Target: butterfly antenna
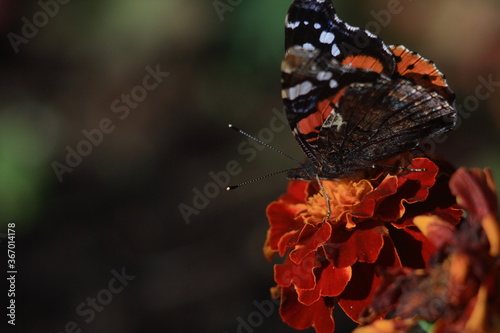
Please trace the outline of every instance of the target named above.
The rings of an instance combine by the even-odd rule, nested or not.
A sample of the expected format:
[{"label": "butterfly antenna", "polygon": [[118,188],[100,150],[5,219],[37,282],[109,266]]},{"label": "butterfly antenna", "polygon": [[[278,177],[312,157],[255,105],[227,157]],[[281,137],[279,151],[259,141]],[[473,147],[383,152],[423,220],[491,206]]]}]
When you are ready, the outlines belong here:
[{"label": "butterfly antenna", "polygon": [[243,182],[239,184],[226,187],[226,190],[229,191],[233,190],[240,187],[247,185],[252,183],[269,177],[287,172],[292,170],[294,169],[286,169],[288,170],[283,170],[271,173],[254,179],[247,181]]},{"label": "butterfly antenna", "polygon": [[[300,165],[302,165],[302,163],[301,162],[280,150],[253,136],[242,130],[236,127],[231,124],[227,125],[235,131],[251,139],[268,148],[286,157]],[[266,178],[267,176],[263,177]]]}]

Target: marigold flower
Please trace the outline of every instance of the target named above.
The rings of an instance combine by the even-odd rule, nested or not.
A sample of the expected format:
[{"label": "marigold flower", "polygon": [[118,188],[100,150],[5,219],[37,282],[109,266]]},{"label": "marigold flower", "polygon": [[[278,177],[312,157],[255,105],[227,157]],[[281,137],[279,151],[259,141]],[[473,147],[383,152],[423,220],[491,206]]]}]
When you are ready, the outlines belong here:
[{"label": "marigold flower", "polygon": [[326,218],[328,213],[327,200],[316,182],[290,181],[287,193],[268,206],[267,211],[270,227],[264,249],[265,256],[270,260],[277,254],[285,258],[284,263],[275,266],[275,279],[277,286],[271,292],[281,297],[280,313],[283,320],[295,329],[303,329],[313,326],[318,333],[331,333],[335,328],[332,309],[339,305],[352,320],[357,321],[364,308],[370,304],[375,291],[381,282],[381,269],[408,267],[414,269],[428,267],[428,259],[436,249],[435,245],[418,230],[413,221],[415,217],[428,213],[439,217],[451,226],[459,222],[462,211],[455,206],[455,201],[448,188],[449,175],[427,158],[415,158],[408,168],[426,170],[417,172],[403,171],[388,175],[358,180],[346,179],[335,181],[325,180],[321,182],[330,203],[330,216]]},{"label": "marigold flower", "polygon": [[[372,306],[364,314],[366,322],[386,313],[390,313],[395,318],[384,322],[385,327],[389,327],[393,321],[393,328],[384,332],[391,333],[400,332],[394,323],[404,322],[406,331],[417,325],[421,320],[431,325],[433,332],[500,332],[500,223],[498,219],[498,209],[496,191],[490,170],[468,170],[461,168],[451,177],[450,188],[458,203],[467,213],[467,217],[456,231],[449,228],[449,224],[438,216],[418,216],[413,221],[427,238],[435,244],[438,250],[432,259],[434,264],[424,270],[395,270],[387,273],[375,295]],[[377,321],[371,325],[357,329],[355,333],[377,333],[382,324]]]}]

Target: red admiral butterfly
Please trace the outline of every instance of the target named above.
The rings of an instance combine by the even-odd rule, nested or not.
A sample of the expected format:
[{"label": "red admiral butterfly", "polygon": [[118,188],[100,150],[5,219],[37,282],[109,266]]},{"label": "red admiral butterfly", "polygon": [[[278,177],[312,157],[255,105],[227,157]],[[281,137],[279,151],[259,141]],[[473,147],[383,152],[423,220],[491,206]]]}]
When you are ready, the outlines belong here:
[{"label": "red admiral butterfly", "polygon": [[386,46],[382,40],[366,30],[350,26],[338,18],[330,0],[295,0],[291,6],[286,19],[285,42],[286,53],[282,65],[282,95],[288,120],[295,137],[309,160],[301,167],[288,172],[288,178],[309,180],[317,176],[323,179],[331,179],[355,176],[359,172],[370,168],[377,162],[416,148],[421,140],[449,131],[456,124],[456,112],[454,108],[455,95],[446,82],[444,75],[435,67],[434,63],[400,45]]}]

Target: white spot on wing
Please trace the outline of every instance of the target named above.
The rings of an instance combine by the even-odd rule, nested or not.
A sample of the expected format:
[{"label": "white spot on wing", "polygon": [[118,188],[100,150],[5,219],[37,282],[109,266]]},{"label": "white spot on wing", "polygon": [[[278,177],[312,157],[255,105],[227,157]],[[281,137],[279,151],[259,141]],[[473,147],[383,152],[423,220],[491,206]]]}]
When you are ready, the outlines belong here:
[{"label": "white spot on wing", "polygon": [[325,122],[322,127],[325,128],[329,128],[336,127],[336,130],[339,131],[342,126],[346,124],[345,123],[343,120],[342,116],[334,111],[332,111],[332,112],[327,118],[325,121]]},{"label": "white spot on wing", "polygon": [[292,22],[288,22],[287,20],[286,24],[286,28],[288,28],[292,29],[292,30],[296,28],[300,25],[300,21]]},{"label": "white spot on wing", "polygon": [[315,89],[315,88],[310,81],[305,81],[295,86],[283,90],[283,94],[282,94],[284,98],[288,98],[289,100],[293,100],[300,96],[306,95],[307,94],[311,92],[311,90]]},{"label": "white spot on wing", "polygon": [[319,29],[321,28],[321,24],[317,23],[315,23],[314,26],[314,28],[318,30]]},{"label": "white spot on wing", "polygon": [[335,88],[338,87],[338,82],[336,80],[332,79],[331,79],[329,83],[329,85],[331,88]]},{"label": "white spot on wing", "polygon": [[337,56],[340,55],[341,52],[340,51],[337,45],[335,44],[332,45],[331,53],[333,56]]},{"label": "white spot on wing", "polygon": [[320,42],[326,44],[330,44],[334,41],[335,37],[334,33],[323,31],[320,36]]},{"label": "white spot on wing", "polygon": [[342,125],[344,125],[344,122],[342,116],[340,114],[336,114],[335,121],[331,123],[332,128],[334,126],[338,127],[337,128],[338,131]]},{"label": "white spot on wing", "polygon": [[303,49],[308,50],[315,50],[315,48],[312,44],[308,43],[306,43],[302,45]]},{"label": "white spot on wing", "polygon": [[333,75],[332,72],[322,71],[320,71],[317,75],[316,79],[320,81],[324,81],[329,80],[331,79]]}]

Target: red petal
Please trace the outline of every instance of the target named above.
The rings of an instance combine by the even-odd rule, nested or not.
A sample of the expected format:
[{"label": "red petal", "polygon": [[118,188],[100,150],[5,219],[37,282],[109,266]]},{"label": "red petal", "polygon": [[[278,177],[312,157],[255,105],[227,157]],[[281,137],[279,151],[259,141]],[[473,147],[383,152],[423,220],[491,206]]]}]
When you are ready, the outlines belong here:
[{"label": "red petal", "polygon": [[287,193],[285,195],[281,196],[279,200],[289,204],[297,204],[306,202],[307,198],[307,190],[309,182],[303,181],[293,180],[288,183]]},{"label": "red petal", "polygon": [[284,264],[274,266],[274,277],[277,284],[284,287],[290,287],[292,284],[301,289],[312,289],[316,287],[316,279],[313,271],[315,267],[320,267],[320,263],[315,259],[313,254],[303,260],[300,264],[296,264],[287,259]]},{"label": "red petal", "polygon": [[317,248],[325,243],[330,237],[332,232],[332,228],[331,224],[326,222],[321,224],[318,229],[318,226],[307,225],[302,231],[300,237],[300,245],[296,245],[296,247],[290,254],[290,259],[296,263],[300,263],[302,260],[304,258],[312,252],[317,250]]},{"label": "red petal", "polygon": [[414,228],[395,229],[391,229],[390,232],[391,239],[394,244],[399,257],[404,266],[415,269],[428,267],[430,258],[436,251],[435,245],[422,233]]},{"label": "red petal", "polygon": [[294,230],[298,230],[302,228],[303,224],[300,220],[296,220],[296,216],[299,211],[298,207],[285,204],[281,202],[272,202],[267,208],[266,212],[270,225],[270,230],[268,239],[270,247],[274,250],[278,250],[278,244],[283,236],[287,233]]},{"label": "red petal", "polygon": [[282,256],[290,249],[293,248],[297,244],[301,230],[299,228],[298,230],[294,230],[286,233],[283,235],[279,241],[278,245],[278,249],[281,257]]},{"label": "red petal", "polygon": [[358,322],[360,315],[365,307],[370,305],[373,295],[378,286],[382,280],[380,276],[375,272],[381,268],[397,268],[401,267],[401,263],[395,250],[392,242],[389,237],[384,237],[384,246],[378,259],[375,264],[361,263],[356,263],[352,268],[352,277],[345,290],[338,298],[338,303],[349,317],[354,321]]},{"label": "red petal", "polygon": [[307,306],[309,306],[316,302],[320,300],[321,297],[319,288],[313,288],[315,289],[308,290],[300,289],[296,289],[296,291],[298,295],[298,301],[303,304]]},{"label": "red petal", "polygon": [[[358,204],[352,208],[352,215],[356,217],[363,218],[368,218],[373,216],[376,207],[381,200],[397,192],[397,188],[398,180],[396,176],[387,176],[375,189],[363,197],[359,204]],[[349,222],[356,222],[352,221],[352,217],[348,216]]]},{"label": "red petal", "polygon": [[[288,186],[287,194],[281,196],[279,200],[271,203],[266,209],[266,213],[270,226],[266,243],[267,246],[274,251],[278,251],[278,245],[282,237],[291,231],[300,230],[304,225],[303,220],[297,217],[297,216],[305,207],[304,203],[306,202],[307,198],[306,190],[308,186],[308,182],[300,181],[291,181]],[[282,251],[282,256],[284,251]]]},{"label": "red petal", "polygon": [[366,308],[361,319],[363,323],[372,322],[375,317],[386,314],[395,310],[400,301],[401,295],[407,289],[415,288],[416,286],[410,284],[411,281],[407,277],[413,270],[403,267],[404,268],[388,269],[382,272],[382,277],[381,282],[376,291],[373,297],[370,307]]},{"label": "red petal", "polygon": [[309,306],[303,305],[298,301],[296,291],[292,288],[282,288],[282,299],[280,309],[280,315],[284,322],[296,329],[306,329],[312,326],[315,327],[316,333],[332,333],[336,330],[332,313],[333,305],[333,300],[320,298],[320,300]]},{"label": "red petal", "polygon": [[348,230],[341,226],[336,228],[332,233],[331,239],[325,243],[324,247],[327,258],[331,261],[336,268],[342,268],[351,266],[358,261],[372,263],[376,261],[382,248],[384,243],[382,235],[387,234],[387,230],[378,223],[372,221],[361,223],[353,230]]},{"label": "red petal", "polygon": [[[443,172],[439,174],[435,184],[429,191],[429,195],[425,201],[412,204],[406,206],[406,211],[402,219],[391,223],[397,228],[402,228],[410,226],[414,226],[413,222],[413,218],[417,216],[431,214],[436,216],[443,220],[455,225],[459,223],[463,213],[461,209],[457,206],[455,197],[451,193],[449,186],[450,177],[448,173]],[[440,165],[440,168],[447,169],[447,167]]]},{"label": "red petal", "polygon": [[[418,216],[427,215],[432,215],[448,223],[453,226],[457,225],[460,221],[463,214],[463,211],[455,204],[450,207],[446,208],[442,208],[438,207],[434,208],[429,208],[432,199],[430,197],[424,202],[411,205],[401,220],[390,223],[395,227],[399,229],[415,226],[413,219]],[[422,208],[427,207],[427,210]]]},{"label": "red petal", "polygon": [[340,269],[335,268],[330,264],[321,272],[321,276],[317,279],[319,280],[317,284],[319,289],[321,290],[321,296],[330,296],[328,297],[338,296],[345,288],[347,284],[351,279],[352,275],[352,268],[348,267]]},{"label": "red petal", "polygon": [[402,217],[406,209],[403,203],[412,203],[424,201],[429,194],[429,189],[435,184],[438,171],[438,167],[433,162],[426,158],[415,158],[408,167],[414,169],[424,169],[427,171],[420,171],[408,172],[398,177],[398,186],[397,193],[387,198],[378,207],[377,212],[382,219],[388,221],[393,221]]},{"label": "red petal", "polygon": [[296,290],[299,296],[299,301],[307,306],[318,301],[321,296],[330,297],[338,296],[339,294],[343,292],[352,275],[352,270],[350,266],[342,269],[335,269],[328,261],[326,267],[316,268],[315,270],[317,278],[316,287],[311,290],[306,290],[298,289]]},{"label": "red petal", "polygon": [[493,178],[490,170],[477,170],[479,169],[469,170],[460,167],[452,176],[450,180],[450,188],[453,194],[457,196],[457,200],[461,206],[477,217],[482,217],[489,214],[496,216],[498,211],[498,206],[495,188]]},{"label": "red petal", "polygon": [[400,181],[399,190],[408,182],[413,181],[417,181],[420,185],[417,192],[410,198],[406,197],[405,200],[410,203],[425,200],[429,193],[429,189],[435,184],[437,175],[439,170],[436,164],[426,158],[415,158],[412,162],[407,168],[414,169],[424,169],[427,171],[420,171],[410,172],[407,174],[400,177]]}]

